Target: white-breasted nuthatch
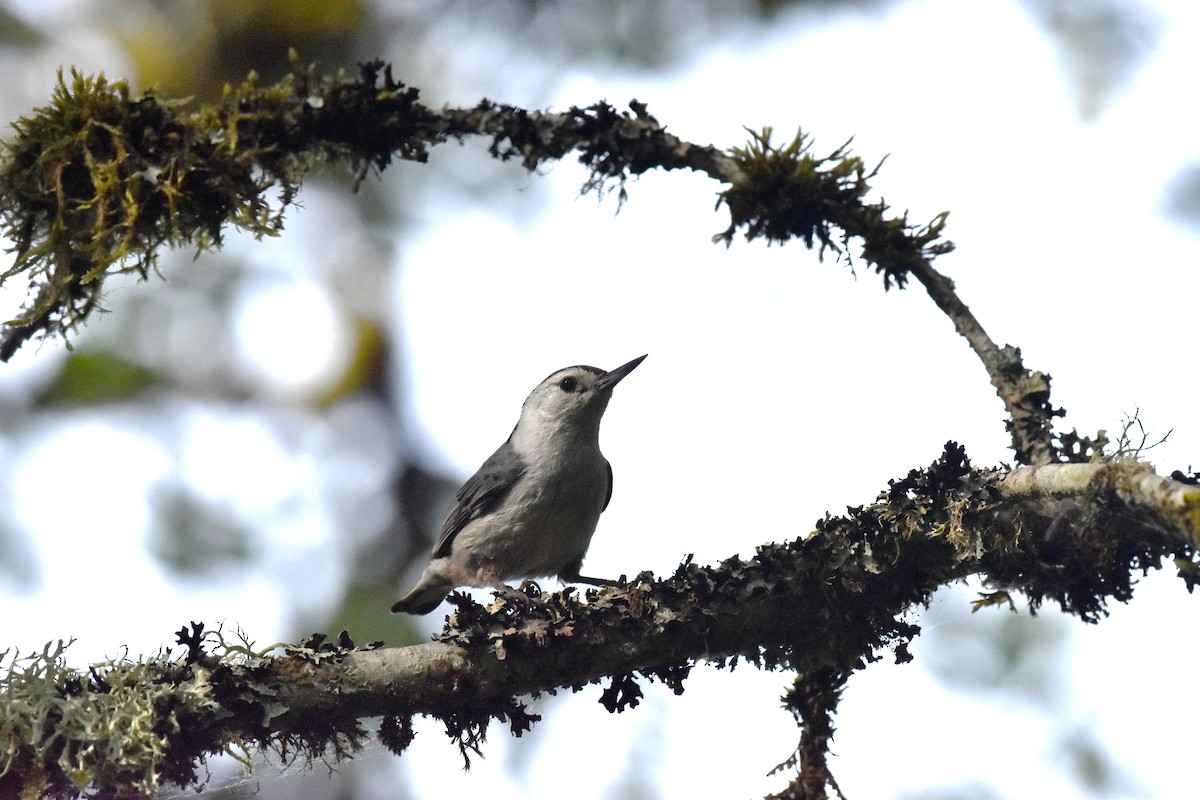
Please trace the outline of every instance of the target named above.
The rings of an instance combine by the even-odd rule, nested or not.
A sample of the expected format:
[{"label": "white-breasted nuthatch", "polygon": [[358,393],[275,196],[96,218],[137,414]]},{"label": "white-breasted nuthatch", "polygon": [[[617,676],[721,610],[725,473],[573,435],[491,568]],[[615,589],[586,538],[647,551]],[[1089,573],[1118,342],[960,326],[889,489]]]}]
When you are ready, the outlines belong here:
[{"label": "white-breasted nuthatch", "polygon": [[459,490],[433,550],[432,559],[415,587],[392,607],[392,611],[425,615],[438,606],[455,586],[496,586],[511,579],[556,576],[565,582],[604,583],[608,581],[582,576],[580,570],[601,513],[606,509],[612,494],[612,469],[599,449],[598,428],[615,386],[647,357],[643,355],[609,372],[590,366],[575,366],[558,370],[539,383],[523,404],[520,417],[509,438]]}]

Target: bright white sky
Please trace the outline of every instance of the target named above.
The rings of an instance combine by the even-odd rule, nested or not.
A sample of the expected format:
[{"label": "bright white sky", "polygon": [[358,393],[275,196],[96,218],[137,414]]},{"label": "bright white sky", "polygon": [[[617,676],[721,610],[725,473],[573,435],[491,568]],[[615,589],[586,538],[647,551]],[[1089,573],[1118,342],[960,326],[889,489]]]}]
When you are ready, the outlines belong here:
[{"label": "bright white sky", "polygon": [[[1001,407],[977,361],[919,288],[884,294],[877,277],[791,247],[710,244],[727,217],[713,208],[715,184],[690,174],[649,175],[631,185],[627,206],[575,197],[583,171],[567,163],[537,178],[559,202],[537,219],[515,221],[449,196],[433,198],[420,239],[404,248],[394,304],[411,392],[408,421],[430,465],[467,476],[507,434],[530,387],[554,369],[579,362],[610,368],[644,352],[651,357],[618,389],[601,434],[617,486],[586,563],[591,574],[670,572],[689,551],[704,563],[807,532],[820,515],[870,501],[888,480],[935,459],[947,438],[961,441],[977,464],[1008,460]],[[638,99],[682,138],[728,146],[745,141],[743,126],[771,125],[784,137],[802,124],[825,153],[849,138],[869,163],[891,153],[876,186],[917,222],[948,208],[956,253],[938,261],[995,339],[1022,346],[1028,367],[1049,371],[1069,428],[1114,430],[1136,407],[1154,434],[1174,433],[1151,457],[1166,470],[1200,463],[1193,353],[1200,239],[1162,215],[1164,187],[1196,155],[1190,79],[1199,72],[1197,9],[1163,1],[1160,44],[1129,86],[1093,121],[1081,122],[1055,48],[1013,1],[921,0],[887,14],[731,34],[720,49],[655,80],[595,72],[563,76],[548,97],[468,74],[492,99],[539,107]],[[43,583],[37,595],[5,599],[7,640],[39,645],[50,631],[81,635],[77,659],[151,651],[184,619],[225,619],[268,641],[297,607],[337,597],[347,566],[319,497],[316,464],[296,456],[289,425],[242,410],[176,409],[166,445],[145,439],[136,420],[71,421],[27,441],[0,441],[0,457],[22,457],[27,467],[3,492],[42,549]],[[908,666],[875,665],[853,679],[837,721],[835,773],[848,797],[910,797],[921,790],[986,785],[1005,798],[1083,796],[1063,775],[1063,731],[1092,729],[1129,775],[1129,796],[1182,797],[1193,745],[1176,727],[1200,711],[1190,685],[1200,607],[1170,576],[1151,575],[1134,601],[1100,626],[1087,627],[1046,610],[1035,624],[1063,649],[1063,674],[1047,708],[1001,693],[949,692],[921,654],[940,629],[1006,624],[1002,613],[962,620],[972,591],[947,594],[928,616]],[[615,717],[598,706],[596,688],[558,701],[531,735],[514,742],[498,725],[470,774],[434,724],[426,725],[402,765],[380,757],[371,770],[404,770],[417,796],[543,797],[620,797],[627,751],[662,797],[761,796],[784,782],[762,775],[798,736],[791,718],[777,707],[789,677],[742,667],[732,676],[699,666],[681,699],[649,686],[642,707]],[[270,521],[266,569],[204,586],[173,583],[144,557],[145,489],[126,480],[172,470],[172,452],[186,453],[181,474],[249,520]],[[287,283],[266,286],[242,316],[247,368],[268,370],[280,387],[311,384],[314,362],[336,363],[345,332],[317,295]],[[320,458],[345,460],[341,500],[368,504],[387,476],[371,474],[338,441],[370,424],[352,408],[340,411],[321,435]],[[318,258],[303,233],[306,216],[328,210],[316,193],[279,241],[230,245],[283,263]],[[297,305],[309,309],[272,342],[256,335]],[[56,500],[63,481],[90,494],[68,509]],[[420,167],[402,165],[382,179],[397,182]],[[88,442],[95,461],[63,457]],[[579,757],[601,742],[613,755]],[[114,609],[138,607],[136,620]]]}]

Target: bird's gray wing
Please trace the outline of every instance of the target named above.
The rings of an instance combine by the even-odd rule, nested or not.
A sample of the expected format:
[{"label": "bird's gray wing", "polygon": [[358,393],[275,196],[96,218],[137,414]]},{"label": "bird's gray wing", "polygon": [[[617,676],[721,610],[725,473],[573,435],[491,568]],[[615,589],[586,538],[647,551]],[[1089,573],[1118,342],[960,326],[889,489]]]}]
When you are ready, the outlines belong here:
[{"label": "bird's gray wing", "polygon": [[612,496],[613,486],[613,473],[610,462],[605,459],[607,475],[607,492],[602,511],[606,510]]},{"label": "bird's gray wing", "polygon": [[505,497],[526,469],[526,463],[513,448],[510,440],[501,445],[484,463],[474,475],[466,481],[456,494],[456,503],[447,516],[432,555],[437,558],[449,555],[454,538],[468,522],[490,512],[501,499]]}]

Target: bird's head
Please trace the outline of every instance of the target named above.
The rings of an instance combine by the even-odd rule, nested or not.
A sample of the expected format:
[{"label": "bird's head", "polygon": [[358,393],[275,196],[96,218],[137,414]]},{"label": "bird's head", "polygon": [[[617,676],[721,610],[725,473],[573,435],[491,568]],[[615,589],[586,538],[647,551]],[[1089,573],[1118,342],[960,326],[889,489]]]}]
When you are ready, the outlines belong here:
[{"label": "bird's head", "polygon": [[616,384],[636,368],[647,357],[644,355],[608,372],[592,366],[573,366],[558,370],[542,381],[531,393],[524,403],[515,434],[536,437],[536,430],[559,436],[574,427],[580,434],[591,432],[594,436]]}]

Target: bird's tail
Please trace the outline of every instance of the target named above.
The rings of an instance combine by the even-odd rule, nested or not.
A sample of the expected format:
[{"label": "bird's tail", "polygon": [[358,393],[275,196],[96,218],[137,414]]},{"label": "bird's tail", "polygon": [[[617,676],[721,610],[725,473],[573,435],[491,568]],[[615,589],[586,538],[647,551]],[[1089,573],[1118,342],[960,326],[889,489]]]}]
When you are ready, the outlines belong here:
[{"label": "bird's tail", "polygon": [[428,583],[423,579],[407,594],[393,605],[391,609],[393,613],[406,613],[418,615],[428,614],[436,608],[447,596],[452,586],[441,582],[433,583]]}]

